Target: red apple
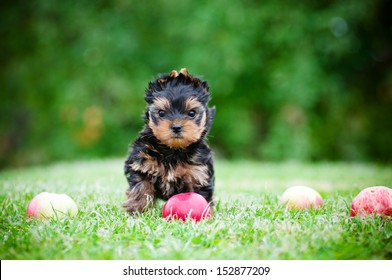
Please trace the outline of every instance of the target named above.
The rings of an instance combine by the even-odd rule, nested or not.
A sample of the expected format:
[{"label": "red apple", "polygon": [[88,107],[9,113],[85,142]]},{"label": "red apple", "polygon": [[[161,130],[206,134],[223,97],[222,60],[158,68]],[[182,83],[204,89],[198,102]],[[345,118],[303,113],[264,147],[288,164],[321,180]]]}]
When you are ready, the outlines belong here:
[{"label": "red apple", "polygon": [[33,217],[41,220],[54,217],[58,218],[62,218],[69,215],[71,217],[76,215],[78,211],[77,207],[75,203],[68,195],[64,194],[58,194],[54,193],[42,192],[33,198],[28,205],[26,215],[27,218]]},{"label": "red apple", "polygon": [[392,216],[392,189],[387,187],[381,186],[374,186],[363,189],[353,200],[351,205],[350,216],[352,217],[358,215],[362,217],[374,214],[378,214],[388,216]]},{"label": "red apple", "polygon": [[309,209],[311,208],[316,209],[320,208],[323,203],[323,199],[319,193],[313,189],[305,186],[294,186],[287,189],[280,198],[280,203],[285,204],[287,209],[293,209],[297,210],[304,209]]},{"label": "red apple", "polygon": [[190,219],[198,222],[202,219],[209,219],[211,216],[211,212],[209,204],[204,197],[196,193],[189,192],[187,193],[183,193],[172,196],[165,204],[162,210],[162,217],[169,220],[176,219],[184,221]]}]

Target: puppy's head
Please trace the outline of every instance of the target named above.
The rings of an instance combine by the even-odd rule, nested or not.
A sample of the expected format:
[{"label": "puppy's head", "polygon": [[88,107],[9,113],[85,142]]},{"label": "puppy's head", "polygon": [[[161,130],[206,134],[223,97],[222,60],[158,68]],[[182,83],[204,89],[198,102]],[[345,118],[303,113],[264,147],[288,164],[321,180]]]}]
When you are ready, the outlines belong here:
[{"label": "puppy's head", "polygon": [[178,72],[173,70],[170,74],[166,74],[162,75],[150,83],[146,91],[145,99],[148,104],[146,112],[146,123],[151,129],[155,137],[163,144],[174,149],[185,148],[203,138],[207,133],[212,123],[215,113],[215,108],[208,108],[208,104],[210,97],[208,84],[188,74],[187,70],[184,68]]}]

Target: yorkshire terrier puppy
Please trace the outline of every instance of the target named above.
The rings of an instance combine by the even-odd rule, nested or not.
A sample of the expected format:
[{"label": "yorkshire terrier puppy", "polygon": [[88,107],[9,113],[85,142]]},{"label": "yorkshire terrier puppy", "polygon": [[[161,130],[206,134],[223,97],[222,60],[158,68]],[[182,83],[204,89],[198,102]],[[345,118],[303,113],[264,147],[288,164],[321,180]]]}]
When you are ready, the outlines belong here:
[{"label": "yorkshire terrier puppy", "polygon": [[208,104],[210,97],[208,83],[188,74],[184,67],[179,73],[174,70],[169,74],[160,75],[156,80],[150,82],[145,94],[145,100],[148,104],[145,114],[145,125],[139,136],[131,146],[130,153],[125,163],[125,174],[130,187],[126,194],[128,199],[122,206],[130,213],[141,212],[151,206],[157,198],[166,200],[175,194],[187,192],[194,192],[203,196],[208,202],[212,202],[214,187],[214,173],[212,153],[206,142],[206,136],[212,124],[215,114],[215,107],[209,109]]}]

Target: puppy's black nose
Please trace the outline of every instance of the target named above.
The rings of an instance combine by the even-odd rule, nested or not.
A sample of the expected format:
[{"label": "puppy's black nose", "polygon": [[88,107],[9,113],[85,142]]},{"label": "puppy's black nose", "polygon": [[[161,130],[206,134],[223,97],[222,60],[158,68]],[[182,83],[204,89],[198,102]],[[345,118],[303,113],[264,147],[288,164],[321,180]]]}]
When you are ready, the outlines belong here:
[{"label": "puppy's black nose", "polygon": [[180,133],[182,130],[182,126],[178,124],[173,124],[172,127],[172,131],[175,133]]}]

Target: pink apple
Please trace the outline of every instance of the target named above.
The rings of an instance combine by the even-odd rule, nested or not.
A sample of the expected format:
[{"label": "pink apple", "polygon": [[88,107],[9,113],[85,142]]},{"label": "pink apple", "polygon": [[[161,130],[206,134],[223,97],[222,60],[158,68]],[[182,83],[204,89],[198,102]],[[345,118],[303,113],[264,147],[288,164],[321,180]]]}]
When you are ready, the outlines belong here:
[{"label": "pink apple", "polygon": [[58,194],[54,193],[42,192],[33,198],[28,205],[26,215],[27,218],[32,217],[37,218],[41,220],[54,217],[61,218],[69,215],[71,217],[76,215],[78,211],[77,207],[75,203],[68,195],[64,194]]},{"label": "pink apple", "polygon": [[162,211],[162,217],[169,220],[176,219],[184,221],[190,219],[198,222],[202,219],[209,219],[211,216],[211,212],[209,204],[204,197],[196,193],[189,192],[187,193],[183,193],[172,196],[165,204]]},{"label": "pink apple", "polygon": [[282,204],[285,204],[287,209],[293,209],[297,210],[304,209],[309,209],[311,208],[316,209],[320,208],[323,203],[323,199],[319,193],[313,189],[305,186],[292,186],[285,191],[281,197],[280,200]]},{"label": "pink apple", "polygon": [[362,217],[374,214],[378,214],[388,216],[392,216],[392,189],[387,187],[381,186],[374,186],[363,189],[353,200],[351,205],[350,216],[352,217],[358,214],[358,215]]}]

